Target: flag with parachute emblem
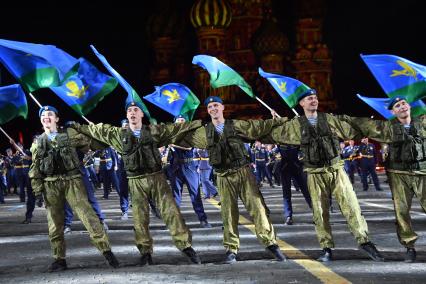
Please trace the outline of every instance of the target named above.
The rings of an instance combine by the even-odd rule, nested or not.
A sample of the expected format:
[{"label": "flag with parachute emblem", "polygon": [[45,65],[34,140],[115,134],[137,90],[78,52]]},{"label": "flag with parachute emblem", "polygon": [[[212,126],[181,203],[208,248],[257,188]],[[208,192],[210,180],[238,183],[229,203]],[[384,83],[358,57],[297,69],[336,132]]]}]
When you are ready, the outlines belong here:
[{"label": "flag with parachute emblem", "polygon": [[380,54],[376,55],[361,55],[361,57],[388,96],[392,98],[396,96],[405,96],[411,103],[422,98],[426,97],[426,67],[398,56],[385,54]]},{"label": "flag with parachute emblem", "polygon": [[155,87],[155,92],[143,97],[145,99],[173,115],[174,116],[181,114],[187,116],[189,120],[192,120],[194,114],[200,103],[199,99],[196,97],[188,87],[182,84],[176,83],[170,83]]},{"label": "flag with parachute emblem", "polygon": [[61,86],[49,88],[67,104],[78,113],[81,115],[86,115],[95,108],[98,103],[107,95],[111,93],[115,89],[118,84],[117,79],[100,72],[97,68],[84,58],[79,58],[80,65],[77,73],[68,78]]}]

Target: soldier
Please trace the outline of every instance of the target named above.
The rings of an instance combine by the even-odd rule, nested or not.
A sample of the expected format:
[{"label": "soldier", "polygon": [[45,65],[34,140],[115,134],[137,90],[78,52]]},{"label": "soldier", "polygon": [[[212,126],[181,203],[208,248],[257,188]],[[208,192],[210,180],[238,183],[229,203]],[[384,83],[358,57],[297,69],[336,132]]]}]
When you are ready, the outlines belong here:
[{"label": "soldier", "polygon": [[132,209],[133,213],[136,244],[141,254],[141,265],[152,264],[153,240],[149,232],[149,206],[148,199],[152,198],[160,212],[163,219],[171,234],[176,247],[188,257],[192,263],[201,264],[200,258],[191,246],[192,236],[174,200],[170,187],[162,170],[161,159],[158,148],[172,143],[181,136],[191,130],[201,126],[201,121],[195,121],[190,123],[146,126],[141,123],[144,116],[142,104],[132,101],[126,101],[125,109],[129,123],[129,130],[105,124],[87,125],[79,125],[75,123],[73,127],[79,131],[102,142],[112,146],[122,154],[132,200]]},{"label": "soldier", "polygon": [[352,140],[349,140],[349,145],[343,148],[342,155],[343,160],[344,158],[344,167],[349,177],[352,184],[354,184],[354,180],[355,170],[356,172],[358,167],[359,151],[359,147],[354,145],[354,140],[350,139]]},{"label": "soldier", "polygon": [[368,142],[368,138],[364,137],[361,141],[361,145],[359,146],[359,150],[360,156],[359,163],[361,170],[361,178],[363,186],[363,190],[366,191],[368,190],[368,186],[367,177],[370,173],[374,184],[377,191],[382,191],[379,182],[378,177],[376,171],[376,159],[375,146],[371,143]]},{"label": "soldier", "polygon": [[86,147],[91,143],[88,138],[72,129],[61,131],[57,125],[59,120],[58,111],[52,105],[40,108],[39,115],[41,123],[45,132],[37,139],[37,143],[33,144],[31,151],[34,159],[29,174],[35,196],[44,195],[46,203],[49,235],[54,261],[48,268],[49,273],[67,269],[65,257],[64,222],[64,205],[66,201],[70,204],[88,231],[93,243],[104,256],[112,267],[116,268],[120,265],[111,250],[107,234],[88,201],[79,169],[79,160],[76,149]]},{"label": "soldier", "polygon": [[103,184],[104,195],[103,196],[104,199],[108,199],[112,186],[116,191],[120,197],[120,190],[118,178],[116,172],[118,168],[117,161],[117,155],[115,151],[110,147],[105,148],[107,149],[99,150],[98,155],[100,159],[99,171]]},{"label": "soldier", "polygon": [[93,185],[95,189],[100,187],[100,183],[95,170],[94,165],[94,154],[97,152],[90,150],[84,155],[83,162],[84,166],[87,170],[89,178]]},{"label": "soldier", "polygon": [[299,160],[300,154],[299,146],[289,145],[280,145],[281,158],[282,168],[282,181],[283,199],[284,217],[285,221],[284,225],[293,225],[293,214],[291,198],[291,180],[294,179],[299,187],[303,195],[308,206],[312,209],[312,203],[311,198],[309,194],[307,184],[306,175],[303,171],[303,163]]},{"label": "soldier", "polygon": [[7,191],[10,195],[12,192],[12,188],[14,188],[13,192],[14,194],[18,194],[17,192],[17,188],[15,172],[14,163],[14,157],[13,152],[11,148],[7,148],[9,149],[6,149],[6,156],[4,160],[6,171],[6,179]]},{"label": "soldier", "polygon": [[282,261],[286,259],[277,245],[274,229],[267,215],[267,209],[262,196],[250,167],[250,156],[244,144],[245,140],[255,140],[268,134],[275,125],[279,123],[279,120],[258,121],[254,120],[249,121],[225,119],[223,115],[224,106],[222,100],[215,96],[209,96],[204,103],[212,120],[204,127],[199,128],[185,137],[183,143],[187,143],[193,147],[207,149],[209,154],[209,160],[217,175],[217,183],[221,201],[221,212],[223,224],[223,243],[226,250],[225,263],[233,263],[237,261],[236,257],[239,247],[238,216],[238,197],[240,197],[254,222],[257,238],[277,260]]},{"label": "soldier", "polygon": [[253,151],[254,158],[255,162],[256,173],[256,177],[258,184],[261,188],[263,179],[266,177],[271,187],[274,188],[272,181],[271,173],[269,171],[267,167],[267,163],[269,162],[268,153],[264,145],[259,141],[255,141],[255,147]]},{"label": "soldier", "polygon": [[3,180],[4,180],[3,171],[4,173],[4,160],[2,156],[0,154],[0,204],[4,204],[5,203],[4,198],[4,194],[6,191],[6,187]]},{"label": "soldier", "polygon": [[333,115],[317,112],[318,106],[318,100],[315,90],[310,89],[298,97],[299,105],[303,108],[305,116],[298,117],[274,129],[271,134],[274,142],[278,144],[285,144],[300,145],[303,159],[304,169],[307,173],[308,188],[312,201],[314,220],[317,235],[322,251],[318,261],[332,261],[332,249],[334,245],[329,218],[330,198],[332,194],[338,203],[351,231],[359,245],[360,249],[367,253],[369,257],[376,261],[384,261],[374,244],[369,241],[367,224],[363,216],[351,183],[343,167],[343,162],[340,157],[339,138],[344,140],[352,139],[356,132],[347,122],[341,121]]},{"label": "soldier", "polygon": [[204,194],[204,198],[207,199],[213,198],[217,196],[218,192],[216,186],[215,186],[210,178],[212,170],[212,168],[210,164],[209,165],[209,160],[208,153],[206,149],[197,149],[196,152],[197,156],[199,160],[197,171],[199,174],[202,187]]},{"label": "soldier", "polygon": [[388,108],[397,119],[389,121],[377,121],[366,118],[350,118],[350,122],[361,131],[367,137],[383,143],[388,143],[388,154],[385,165],[392,194],[396,218],[397,234],[400,242],[406,249],[405,262],[414,262],[416,259],[415,243],[418,237],[412,227],[410,214],[410,210],[413,196],[416,195],[419,199],[421,207],[426,211],[426,115],[416,118],[411,118],[411,108],[405,97],[401,96],[397,96],[390,101]]},{"label": "soldier", "polygon": [[[195,149],[191,148],[182,148],[171,144],[170,148],[172,155],[170,166],[170,183],[177,206],[180,207],[180,205],[182,198],[183,185],[186,184],[190,197],[193,208],[200,222],[200,226],[203,228],[209,228],[213,227],[207,222],[207,216],[204,211],[204,209],[199,188],[199,179],[197,171],[198,161],[194,159],[195,155],[194,153]],[[174,118],[176,124],[178,124],[186,122],[186,117],[182,115],[179,115]]]},{"label": "soldier", "polygon": [[[16,184],[19,188],[19,192],[20,202],[25,202],[26,198],[25,189],[28,192],[32,192],[32,191],[28,174],[31,163],[31,153],[29,150],[25,150],[22,145],[18,141],[17,145],[12,139],[11,144],[15,145],[24,151],[25,155],[21,153],[17,148],[16,152],[13,156],[12,163],[14,166],[14,172]],[[30,204],[35,204],[35,201],[31,195],[31,198]]]}]

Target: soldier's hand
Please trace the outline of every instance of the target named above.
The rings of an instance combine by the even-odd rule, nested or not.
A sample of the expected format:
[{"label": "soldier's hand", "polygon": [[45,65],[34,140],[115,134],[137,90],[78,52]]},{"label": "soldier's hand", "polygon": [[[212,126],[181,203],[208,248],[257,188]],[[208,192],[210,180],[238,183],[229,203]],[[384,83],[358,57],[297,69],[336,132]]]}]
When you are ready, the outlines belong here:
[{"label": "soldier's hand", "polygon": [[39,208],[41,208],[43,205],[43,198],[41,194],[37,196],[36,197],[36,201],[37,199],[36,203]]},{"label": "soldier's hand", "polygon": [[75,121],[66,121],[68,122],[64,122],[66,123],[64,124],[66,128],[70,128],[77,129],[80,127],[80,124]]},{"label": "soldier's hand", "polygon": [[271,114],[274,119],[277,118],[281,117],[277,114],[278,113],[274,111],[276,110],[271,110]]}]

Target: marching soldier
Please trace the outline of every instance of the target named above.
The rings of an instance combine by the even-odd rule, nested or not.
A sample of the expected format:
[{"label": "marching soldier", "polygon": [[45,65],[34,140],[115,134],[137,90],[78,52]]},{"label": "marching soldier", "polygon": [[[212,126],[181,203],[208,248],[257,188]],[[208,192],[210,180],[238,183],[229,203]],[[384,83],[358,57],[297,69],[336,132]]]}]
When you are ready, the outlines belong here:
[{"label": "marching soldier", "polygon": [[129,100],[125,105],[125,109],[129,123],[129,128],[114,127],[108,124],[84,125],[79,125],[75,123],[73,127],[78,131],[109,145],[113,146],[118,152],[122,154],[132,200],[132,207],[134,222],[136,244],[141,254],[141,265],[152,264],[153,240],[149,232],[149,199],[153,200],[171,234],[176,247],[184,253],[192,263],[200,264],[201,260],[192,247],[192,236],[176,204],[171,190],[165,175],[162,170],[161,158],[158,148],[173,143],[187,132],[201,126],[201,121],[195,121],[190,123],[146,126],[141,123],[144,116],[142,104]]},{"label": "marching soldier", "polygon": [[384,260],[373,243],[369,241],[367,223],[362,215],[359,204],[351,183],[343,167],[343,162],[340,157],[339,138],[345,140],[353,138],[357,132],[347,123],[330,114],[318,112],[318,100],[315,90],[310,89],[298,97],[299,105],[303,108],[305,115],[294,119],[274,129],[271,134],[274,143],[283,144],[300,145],[303,159],[304,169],[307,173],[308,188],[312,201],[314,220],[317,235],[322,251],[318,261],[332,261],[332,249],[334,245],[329,218],[330,198],[332,194],[338,203],[352,233],[355,237],[360,249],[376,262]]},{"label": "marching soldier", "polygon": [[193,147],[207,149],[209,154],[209,160],[217,175],[217,183],[221,201],[221,212],[223,224],[223,243],[226,250],[225,264],[235,263],[239,247],[238,214],[238,197],[240,197],[254,222],[257,238],[277,260],[282,261],[286,259],[277,245],[275,232],[267,214],[268,210],[264,202],[263,197],[257,185],[255,177],[250,168],[250,156],[244,143],[245,140],[255,140],[268,134],[274,126],[279,124],[279,120],[269,120],[265,121],[253,120],[248,121],[225,119],[223,115],[224,106],[221,98],[214,96],[209,96],[204,103],[212,120],[205,127],[201,127],[186,136],[182,143],[187,143]]},{"label": "marching soldier", "polygon": [[111,250],[110,244],[105,230],[89,203],[87,197],[79,168],[80,164],[76,148],[83,149],[90,145],[90,139],[70,128],[62,132],[58,126],[59,117],[57,109],[49,105],[40,109],[39,114],[40,120],[45,132],[37,138],[37,142],[33,144],[31,151],[34,158],[29,174],[35,196],[44,195],[46,203],[49,235],[54,261],[48,268],[49,273],[67,269],[65,257],[64,220],[64,206],[66,200],[76,213],[88,231],[94,245],[101,251],[108,262],[114,268],[120,265]]},{"label": "marching soldier", "polygon": [[411,108],[405,97],[401,96],[397,96],[390,101],[388,108],[397,119],[390,121],[377,121],[366,118],[349,118],[350,123],[355,127],[361,131],[364,136],[380,142],[388,144],[387,156],[385,165],[392,194],[396,218],[397,232],[398,238],[400,242],[406,249],[405,262],[414,262],[416,259],[415,243],[418,237],[412,228],[410,212],[413,197],[416,195],[419,199],[421,207],[426,211],[426,115],[416,118],[411,118]]}]

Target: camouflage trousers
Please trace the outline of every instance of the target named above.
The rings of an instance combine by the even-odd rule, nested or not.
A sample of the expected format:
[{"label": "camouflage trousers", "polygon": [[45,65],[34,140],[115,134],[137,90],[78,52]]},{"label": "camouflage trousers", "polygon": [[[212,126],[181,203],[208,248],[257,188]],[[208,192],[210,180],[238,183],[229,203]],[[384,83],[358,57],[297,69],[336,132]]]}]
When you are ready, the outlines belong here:
[{"label": "camouflage trousers", "polygon": [[395,212],[398,239],[403,246],[410,248],[414,247],[414,245],[418,237],[412,227],[410,213],[412,202],[414,195],[418,197],[420,204],[424,211],[426,211],[426,175],[414,174],[408,174],[388,172],[389,183],[392,194]]},{"label": "camouflage trousers", "polygon": [[245,206],[254,223],[256,235],[259,241],[265,246],[276,244],[276,238],[274,229],[268,217],[267,208],[264,202],[263,197],[257,185],[256,180],[249,166],[247,166],[234,170],[230,170],[223,174],[217,174],[217,183],[219,192],[221,199],[221,214],[224,228],[223,233],[223,243],[226,250],[237,253],[239,248],[239,235],[238,224],[239,220],[238,199],[239,197]]},{"label": "camouflage trousers", "polygon": [[191,233],[187,227],[173,196],[172,191],[167,181],[164,173],[161,171],[152,174],[129,178],[129,189],[131,194],[135,233],[135,242],[141,254],[153,252],[153,240],[149,231],[149,199],[153,200],[160,213],[161,217],[169,230],[174,242],[179,251],[191,246],[192,238]]},{"label": "camouflage trousers", "polygon": [[329,219],[330,199],[332,195],[338,204],[342,213],[346,219],[351,232],[355,237],[359,245],[368,241],[368,229],[367,224],[363,216],[356,196],[348,176],[342,167],[332,168],[334,167],[328,167],[320,172],[308,172],[307,180],[308,182],[308,188],[312,200],[313,218],[317,235],[321,248],[334,248],[334,243]]},{"label": "camouflage trousers", "polygon": [[92,242],[97,249],[102,252],[111,250],[109,240],[104,228],[92,207],[89,203],[86,191],[81,177],[76,177],[71,179],[67,177],[59,177],[55,180],[45,181],[44,186],[45,192],[44,192],[47,211],[47,215],[49,235],[53,256],[56,260],[65,258],[66,254],[65,242],[64,238],[65,202],[67,201],[71,207],[83,224],[89,233]]}]

